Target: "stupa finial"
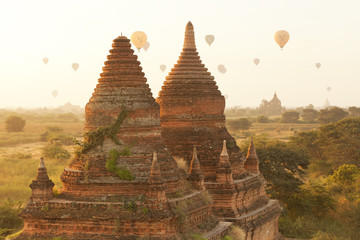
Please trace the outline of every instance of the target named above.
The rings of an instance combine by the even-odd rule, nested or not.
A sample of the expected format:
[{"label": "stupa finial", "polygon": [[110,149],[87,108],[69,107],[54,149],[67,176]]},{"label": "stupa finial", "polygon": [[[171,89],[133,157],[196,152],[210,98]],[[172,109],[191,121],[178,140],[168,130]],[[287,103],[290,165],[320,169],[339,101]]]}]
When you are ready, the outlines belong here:
[{"label": "stupa finial", "polygon": [[42,156],[40,159],[40,162],[38,166],[38,170],[40,168],[45,168],[44,160]]},{"label": "stupa finial", "polygon": [[193,26],[190,20],[186,26],[185,33],[185,35],[183,49],[196,49],[195,41],[194,30]]},{"label": "stupa finial", "polygon": [[200,169],[200,164],[198,160],[196,147],[194,147],[193,150],[193,156],[191,161],[189,170],[189,174],[191,174],[193,169],[196,170]]},{"label": "stupa finial", "polygon": [[223,141],[223,146],[221,154],[221,156],[228,156],[226,144],[226,140]]}]

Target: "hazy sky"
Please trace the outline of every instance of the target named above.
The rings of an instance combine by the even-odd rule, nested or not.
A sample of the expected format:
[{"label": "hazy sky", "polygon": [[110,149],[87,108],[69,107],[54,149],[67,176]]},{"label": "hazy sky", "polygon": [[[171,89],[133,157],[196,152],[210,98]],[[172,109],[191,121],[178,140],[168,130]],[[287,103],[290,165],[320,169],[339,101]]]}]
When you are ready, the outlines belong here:
[{"label": "hazy sky", "polygon": [[[263,99],[271,99],[275,90],[284,106],[291,107],[308,105],[323,106],[327,97],[331,104],[345,107],[350,106],[360,106],[360,0],[354,0],[210,0],[174,1],[168,0],[102,1],[56,1],[52,0],[40,1],[18,1],[0,0],[0,108],[9,107],[29,107],[58,106],[68,102],[84,107],[93,92],[114,38],[122,34],[130,38],[132,32],[141,30],[147,33],[150,46],[147,52],[137,53],[154,97],[157,96],[165,77],[177,60],[182,47],[185,26],[189,20],[193,23],[198,51],[203,62],[215,78],[222,93],[228,95],[227,106],[257,107]],[[287,30],[290,34],[290,40],[282,52],[275,42],[273,36],[276,31],[281,29]],[[204,39],[207,34],[215,35],[215,42],[209,47]],[[228,71],[224,74],[220,74],[217,69],[217,64],[224,64]],[[70,66],[77,61],[81,66],[76,73]],[[159,68],[160,64],[166,64],[167,68],[163,74]],[[58,90],[59,94],[55,99],[51,94],[51,90]],[[253,62],[253,58],[260,58],[260,64],[256,67]],[[46,66],[41,60],[45,57],[49,58],[49,62]],[[322,64],[320,69],[315,68],[316,61]],[[330,93],[325,89],[330,86]]]}]

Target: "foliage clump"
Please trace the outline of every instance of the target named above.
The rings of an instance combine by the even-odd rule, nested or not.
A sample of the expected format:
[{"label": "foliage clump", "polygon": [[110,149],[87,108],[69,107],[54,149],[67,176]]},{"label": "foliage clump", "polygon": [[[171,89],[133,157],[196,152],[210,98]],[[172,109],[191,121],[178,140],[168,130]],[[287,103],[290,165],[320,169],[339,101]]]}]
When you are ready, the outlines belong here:
[{"label": "foliage clump", "polygon": [[115,144],[120,145],[120,143],[117,137],[117,135],[123,122],[127,115],[127,112],[124,108],[119,114],[117,119],[114,124],[108,127],[100,127],[95,130],[85,133],[84,140],[84,142],[78,142],[76,143],[80,146],[76,154],[79,156],[84,153],[85,153],[98,146],[102,145],[106,137],[107,137],[113,140]]},{"label": "foliage clump", "polygon": [[226,121],[227,126],[233,131],[241,130],[241,131],[250,129],[251,125],[252,127],[252,122],[247,118],[241,118],[237,119],[230,119]]},{"label": "foliage clump", "polygon": [[125,148],[120,152],[115,149],[114,149],[109,152],[110,158],[107,160],[106,165],[106,169],[109,171],[116,173],[119,178],[125,180],[132,180],[135,178],[131,172],[123,166],[118,166],[117,164],[117,160],[119,156],[128,156],[132,153],[128,152],[131,150],[126,150],[124,151]]},{"label": "foliage clump", "polygon": [[320,129],[306,132],[300,132],[291,138],[290,142],[301,147],[305,147],[311,156],[312,164],[311,168],[313,172],[317,172],[319,174],[329,174],[343,164],[353,164],[360,167],[360,117],[355,117],[351,118],[346,118],[337,122],[321,126]]},{"label": "foliage clump", "polygon": [[40,141],[52,143],[50,144],[58,144],[69,145],[74,144],[74,138],[68,134],[63,133],[63,129],[57,126],[48,126],[46,131],[40,135]]},{"label": "foliage clump", "polygon": [[10,116],[6,119],[5,124],[5,128],[7,132],[22,132],[25,126],[26,122],[24,119],[18,116]]},{"label": "foliage clump", "polygon": [[318,121],[323,124],[327,124],[329,123],[336,122],[348,116],[349,113],[342,109],[342,108],[337,107],[333,107],[329,109],[322,109],[319,114]]},{"label": "foliage clump", "polygon": [[51,144],[46,146],[42,149],[43,151],[43,153],[44,157],[53,159],[64,160],[69,159],[71,156],[69,152],[64,148],[60,145],[51,145]]},{"label": "foliage clump", "polygon": [[298,123],[299,121],[300,116],[299,112],[295,111],[286,111],[282,113],[282,115],[281,122],[286,123]]},{"label": "foliage clump", "polygon": [[21,203],[12,201],[10,200],[6,200],[0,203],[0,239],[3,237],[4,240],[7,235],[14,233],[22,228],[23,224],[23,220],[18,215],[21,210]]}]

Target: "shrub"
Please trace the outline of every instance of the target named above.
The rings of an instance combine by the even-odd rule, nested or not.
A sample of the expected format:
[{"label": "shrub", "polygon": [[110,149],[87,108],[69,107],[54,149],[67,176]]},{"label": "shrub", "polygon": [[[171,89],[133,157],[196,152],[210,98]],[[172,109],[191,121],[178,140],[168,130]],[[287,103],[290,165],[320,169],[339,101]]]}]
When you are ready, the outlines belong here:
[{"label": "shrub", "polygon": [[55,159],[69,159],[71,155],[70,154],[69,152],[60,145],[48,145],[43,148],[43,155],[48,158]]},{"label": "shrub", "polygon": [[338,107],[334,107],[330,109],[324,109],[320,110],[318,121],[323,124],[329,123],[336,122],[344,118],[348,115],[348,112]]},{"label": "shrub", "polygon": [[5,123],[5,127],[6,131],[11,132],[19,132],[23,131],[24,127],[25,127],[26,121],[20,117],[18,116],[10,116],[6,119]]},{"label": "shrub", "polygon": [[2,238],[1,237],[5,237],[6,235],[11,234],[15,232],[21,228],[23,224],[23,221],[18,215],[21,209],[20,208],[21,203],[16,203],[10,200],[6,200],[8,201],[5,201],[0,204],[0,239]]},{"label": "shrub", "polygon": [[259,116],[256,118],[256,122],[261,123],[270,123],[271,122],[269,118],[267,117],[269,116],[260,115],[262,116]]},{"label": "shrub", "polygon": [[315,121],[318,116],[319,112],[313,109],[304,109],[301,115],[303,121],[307,123],[311,123],[315,122]]},{"label": "shrub", "polygon": [[299,119],[300,115],[298,112],[294,111],[286,111],[282,114],[282,119],[280,120],[284,123],[297,123]]},{"label": "shrub", "polygon": [[62,133],[63,129],[59,127],[55,126],[48,126],[47,129],[47,131],[40,135],[40,141],[47,142],[49,142],[53,144],[57,144],[70,145],[74,144],[74,139],[72,136]]},{"label": "shrub", "polygon": [[226,122],[229,128],[233,130],[233,131],[240,130],[247,130],[251,127],[252,123],[249,119],[245,118],[240,118],[236,120],[234,119],[230,119]]}]

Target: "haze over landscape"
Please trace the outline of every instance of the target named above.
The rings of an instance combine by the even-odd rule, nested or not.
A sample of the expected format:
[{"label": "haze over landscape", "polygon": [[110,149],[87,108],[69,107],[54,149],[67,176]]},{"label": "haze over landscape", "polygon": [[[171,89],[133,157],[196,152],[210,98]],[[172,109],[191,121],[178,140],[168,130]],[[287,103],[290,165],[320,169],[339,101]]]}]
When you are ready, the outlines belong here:
[{"label": "haze over landscape", "polygon": [[359,96],[360,64],[360,1],[311,0],[169,1],[162,0],[114,1],[36,1],[0,1],[0,141],[0,240],[135,240],[360,240],[360,101]]},{"label": "haze over landscape", "polygon": [[[323,106],[327,97],[331,104],[343,107],[360,105],[358,94],[360,75],[360,45],[359,13],[360,2],[355,0],[343,1],[320,0],[316,1],[257,0],[253,1],[143,1],[64,1],[55,4],[50,1],[5,1],[1,3],[0,16],[2,37],[0,47],[0,108],[28,107],[55,107],[70,102],[83,108],[95,86],[113,39],[122,34],[130,38],[132,31],[144,31],[147,35],[150,46],[148,50],[136,51],[153,94],[156,97],[167,74],[176,62],[182,44],[184,24],[191,20],[194,26],[197,48],[203,62],[214,77],[223,95],[228,95],[227,106],[257,107],[263,99],[270,99],[275,91],[285,107],[305,106],[309,104],[316,106]],[[290,39],[282,52],[274,40],[274,33],[282,28],[290,33]],[[216,37],[210,48],[205,41],[206,34],[212,34]],[[217,68],[218,64],[224,64],[227,70],[225,74],[220,74]],[[76,73],[70,66],[75,62],[81,64]],[[257,66],[253,63],[253,58],[259,58],[261,62]],[[158,66],[164,63],[167,67],[163,73]],[[58,95],[55,99],[50,93],[54,90],[58,90]],[[45,65],[41,60],[46,56],[50,61]],[[318,61],[323,65],[318,69],[314,66]],[[327,91],[326,87],[331,87],[331,91]]]}]

